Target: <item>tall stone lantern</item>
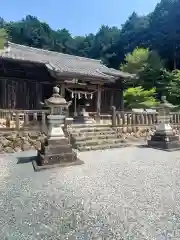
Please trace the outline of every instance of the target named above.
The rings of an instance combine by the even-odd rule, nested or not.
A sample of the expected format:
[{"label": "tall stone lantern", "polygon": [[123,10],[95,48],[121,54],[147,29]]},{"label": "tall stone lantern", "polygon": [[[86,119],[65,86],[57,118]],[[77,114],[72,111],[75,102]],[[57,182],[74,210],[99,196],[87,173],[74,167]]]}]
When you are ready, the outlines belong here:
[{"label": "tall stone lantern", "polygon": [[180,146],[179,135],[175,135],[172,128],[170,124],[170,112],[175,106],[170,103],[167,101],[165,96],[163,96],[161,100],[161,102],[157,108],[159,114],[158,119],[158,125],[154,134],[148,142],[148,146],[159,149],[171,151],[180,149]]},{"label": "tall stone lantern", "polygon": [[47,116],[48,124],[48,130],[46,139],[41,144],[41,148],[38,152],[37,160],[33,162],[35,170],[38,171],[42,169],[59,166],[67,166],[80,164],[84,163],[78,159],[76,152],[72,148],[72,147],[64,133],[63,128],[64,123],[65,119],[65,110],[67,110],[71,102],[67,102],[59,93],[60,89],[58,87],[54,87],[52,97],[46,99],[44,105],[50,109],[50,115]]}]

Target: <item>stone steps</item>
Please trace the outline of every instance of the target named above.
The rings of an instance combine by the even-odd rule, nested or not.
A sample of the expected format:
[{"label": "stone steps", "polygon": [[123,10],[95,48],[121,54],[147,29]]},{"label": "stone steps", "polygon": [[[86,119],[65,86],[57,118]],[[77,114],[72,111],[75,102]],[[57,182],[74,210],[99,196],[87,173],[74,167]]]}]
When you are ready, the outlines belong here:
[{"label": "stone steps", "polygon": [[80,135],[76,135],[72,136],[75,137],[77,142],[82,141],[96,140],[100,139],[98,140],[109,139],[114,139],[118,138],[116,134],[117,133],[112,132],[114,133],[102,134],[92,134]]},{"label": "stone steps", "polygon": [[130,145],[126,143],[121,144],[123,143],[115,143],[117,144],[113,143],[115,144],[104,144],[100,145],[88,146],[81,146],[76,149],[82,152],[85,151],[92,151],[103,150],[117,148],[127,147]]},{"label": "stone steps", "polygon": [[104,134],[108,132],[116,132],[110,127],[86,127],[82,128],[74,128],[70,129],[71,134],[75,134],[79,133],[77,134],[92,133],[99,133],[99,132]]},{"label": "stone steps", "polygon": [[105,145],[109,144],[111,145],[119,143],[123,143],[126,141],[124,140],[119,138],[115,138],[113,139],[105,139],[101,140],[99,139],[95,139],[83,141],[76,141],[75,144],[76,147],[83,146],[90,146]]},{"label": "stone steps", "polygon": [[74,148],[75,148],[80,151],[99,150],[109,149],[112,148],[118,148],[127,146],[127,141],[122,138],[118,136],[117,132],[112,127],[108,126],[96,126],[92,126],[76,127],[72,127],[72,128],[68,130],[71,137],[71,142]]},{"label": "stone steps", "polygon": [[115,134],[117,133],[113,130],[109,131],[111,130],[107,131],[91,132],[79,132],[75,131],[77,132],[73,132],[70,134],[74,137],[96,137],[94,136],[98,137],[102,137],[107,135],[110,136]]}]

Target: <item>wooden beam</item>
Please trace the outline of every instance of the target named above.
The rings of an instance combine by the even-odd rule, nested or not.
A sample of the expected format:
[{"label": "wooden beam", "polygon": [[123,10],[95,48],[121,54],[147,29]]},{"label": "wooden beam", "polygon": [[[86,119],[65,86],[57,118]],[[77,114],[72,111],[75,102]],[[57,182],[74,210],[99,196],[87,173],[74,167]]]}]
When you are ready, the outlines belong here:
[{"label": "wooden beam", "polygon": [[65,88],[79,88],[91,90],[97,90],[97,85],[85,85],[71,84],[64,84]]},{"label": "wooden beam", "polygon": [[97,98],[97,116],[100,117],[101,109],[101,87],[102,86],[98,85]]},{"label": "wooden beam", "polygon": [[47,82],[42,81],[38,79],[30,79],[24,78],[10,77],[4,77],[0,76],[0,82],[2,80],[6,80],[8,78],[10,80],[23,81],[36,82],[40,82],[46,84],[52,84],[53,82],[52,83],[47,81]]},{"label": "wooden beam", "polygon": [[108,83],[111,81],[108,79],[102,79],[102,77],[88,76],[84,76],[79,74],[69,73],[62,73],[60,74],[56,74],[57,81],[58,80],[64,82],[66,80],[71,80],[75,78],[76,78],[81,81],[88,82],[90,82],[92,84],[98,84],[102,85],[106,83]]},{"label": "wooden beam", "polygon": [[65,84],[62,83],[60,86],[60,95],[63,97],[65,97]]}]

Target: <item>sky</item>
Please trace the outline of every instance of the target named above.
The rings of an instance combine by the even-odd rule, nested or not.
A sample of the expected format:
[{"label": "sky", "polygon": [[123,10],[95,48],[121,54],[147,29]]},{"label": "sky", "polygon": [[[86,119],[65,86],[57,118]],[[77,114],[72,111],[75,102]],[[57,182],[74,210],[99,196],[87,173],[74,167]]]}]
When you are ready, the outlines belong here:
[{"label": "sky", "polygon": [[68,29],[73,36],[81,35],[85,35],[91,33],[96,33],[101,25],[116,26],[120,28],[122,24],[126,21],[129,15],[134,11],[141,15],[148,14],[146,13],[152,12],[159,0],[50,0],[1,0],[0,12],[0,16],[4,18],[4,20],[9,21],[16,21],[21,19],[27,15],[32,15],[38,17],[42,21],[46,22],[54,29],[60,29],[64,28]]}]

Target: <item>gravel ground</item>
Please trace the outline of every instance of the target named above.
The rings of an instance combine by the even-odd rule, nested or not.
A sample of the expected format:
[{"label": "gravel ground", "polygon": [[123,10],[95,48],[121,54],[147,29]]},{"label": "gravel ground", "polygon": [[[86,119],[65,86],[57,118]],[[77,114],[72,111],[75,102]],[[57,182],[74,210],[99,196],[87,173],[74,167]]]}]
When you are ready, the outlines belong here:
[{"label": "gravel ground", "polygon": [[[80,153],[81,159],[85,161],[84,165],[60,169],[56,169],[35,173],[33,170],[31,162],[18,164],[18,155],[9,156],[0,155],[0,240],[36,240],[67,239],[71,240],[80,239],[85,240],[98,239],[136,240],[147,239],[151,240],[155,239],[159,240],[164,239],[180,239],[180,155],[177,151],[172,153],[150,149],[131,147],[130,148],[103,151]],[[33,155],[33,152],[24,153],[18,154],[27,157]]]}]

